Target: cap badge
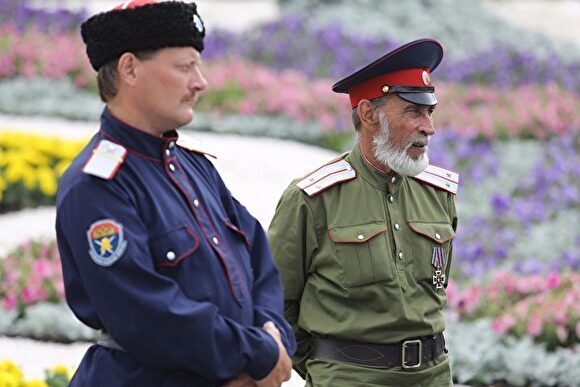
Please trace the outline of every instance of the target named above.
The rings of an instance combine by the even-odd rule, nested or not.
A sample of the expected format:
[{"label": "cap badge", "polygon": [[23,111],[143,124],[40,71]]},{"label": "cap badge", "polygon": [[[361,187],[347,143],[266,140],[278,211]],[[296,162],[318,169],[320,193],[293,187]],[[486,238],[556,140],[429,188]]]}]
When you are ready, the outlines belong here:
[{"label": "cap badge", "polygon": [[388,93],[389,89],[390,89],[389,86],[385,85],[382,87],[382,92],[384,93]]},{"label": "cap badge", "polygon": [[198,32],[202,33],[204,28],[203,24],[201,20],[197,14],[194,14],[193,17],[193,22]]},{"label": "cap badge", "polygon": [[427,71],[423,71],[422,74],[422,78],[424,85],[428,86],[431,82],[431,79],[429,73]]}]

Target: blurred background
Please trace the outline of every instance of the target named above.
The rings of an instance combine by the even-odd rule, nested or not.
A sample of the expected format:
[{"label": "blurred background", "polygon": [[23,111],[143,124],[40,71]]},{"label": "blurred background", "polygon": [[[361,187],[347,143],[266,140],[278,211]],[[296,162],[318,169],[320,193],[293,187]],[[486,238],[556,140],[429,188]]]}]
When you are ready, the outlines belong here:
[{"label": "blurred background", "polygon": [[[431,162],[461,172],[461,182],[457,199],[460,222],[454,245],[454,267],[448,292],[447,335],[455,380],[458,384],[516,386],[538,385],[580,386],[580,286],[580,2],[571,0],[309,0],[198,0],[198,9],[208,29],[203,59],[209,87],[197,104],[194,122],[184,129],[218,151],[216,164],[234,195],[267,227],[280,194],[294,177],[300,177],[354,144],[348,97],[331,93],[332,83],[397,46],[420,37],[440,39],[445,49],[445,58],[433,75],[440,104],[434,116],[437,132],[430,147]],[[96,91],[95,73],[88,64],[78,25],[91,14],[113,8],[119,1],[45,0],[0,0],[0,385],[64,385],[96,333],[77,322],[65,305],[59,259],[54,240],[54,198],[60,175],[97,127],[103,106]],[[296,374],[288,386],[303,385]],[[12,380],[30,384],[6,384]]]}]

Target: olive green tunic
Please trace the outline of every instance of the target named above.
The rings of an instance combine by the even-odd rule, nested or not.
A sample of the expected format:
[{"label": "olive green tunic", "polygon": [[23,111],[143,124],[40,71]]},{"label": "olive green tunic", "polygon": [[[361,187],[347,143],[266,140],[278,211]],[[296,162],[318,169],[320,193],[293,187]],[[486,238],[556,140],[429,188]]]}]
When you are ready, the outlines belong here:
[{"label": "olive green tunic", "polygon": [[281,197],[269,230],[270,244],[285,286],[285,316],[292,325],[298,341],[298,350],[294,358],[296,370],[312,385],[336,386],[373,385],[450,385],[450,374],[447,355],[442,356],[413,370],[403,370],[400,366],[381,369],[311,358],[310,338],[327,336],[353,341],[377,343],[396,343],[407,339],[433,335],[444,330],[444,318],[442,309],[446,302],[445,288],[436,289],[433,283],[434,268],[432,262],[434,247],[443,247],[445,262],[441,270],[448,280],[452,256],[452,244],[457,222],[454,194],[406,176],[383,174],[363,160],[357,146],[350,153],[343,156],[356,172],[356,178],[333,186],[311,197],[296,185],[299,180],[293,181]]}]

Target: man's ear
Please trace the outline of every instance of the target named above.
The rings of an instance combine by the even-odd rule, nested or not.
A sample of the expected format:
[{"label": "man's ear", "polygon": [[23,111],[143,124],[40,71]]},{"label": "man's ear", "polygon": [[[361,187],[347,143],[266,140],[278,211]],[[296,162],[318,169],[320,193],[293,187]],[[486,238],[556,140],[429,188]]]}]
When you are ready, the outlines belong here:
[{"label": "man's ear", "polygon": [[364,127],[374,128],[379,123],[378,114],[376,114],[376,110],[371,105],[370,101],[366,99],[362,99],[357,106],[357,113],[361,122]]},{"label": "man's ear", "polygon": [[131,86],[135,84],[137,76],[136,68],[141,64],[139,60],[133,53],[127,52],[122,54],[118,61],[117,69],[120,82],[125,83]]}]

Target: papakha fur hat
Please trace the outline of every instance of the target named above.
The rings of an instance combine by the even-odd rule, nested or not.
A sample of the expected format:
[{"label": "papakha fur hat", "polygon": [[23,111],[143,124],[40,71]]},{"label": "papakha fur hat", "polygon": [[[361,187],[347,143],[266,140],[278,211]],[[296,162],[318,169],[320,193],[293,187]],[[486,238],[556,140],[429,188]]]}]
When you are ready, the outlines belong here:
[{"label": "papakha fur hat", "polygon": [[101,66],[112,60],[119,58],[124,52],[134,52],[159,49],[167,47],[192,47],[201,53],[204,47],[205,27],[197,11],[196,4],[175,1],[133,0],[124,3],[109,11],[97,14],[91,17],[81,25],[81,33],[91,65],[97,72]]}]

